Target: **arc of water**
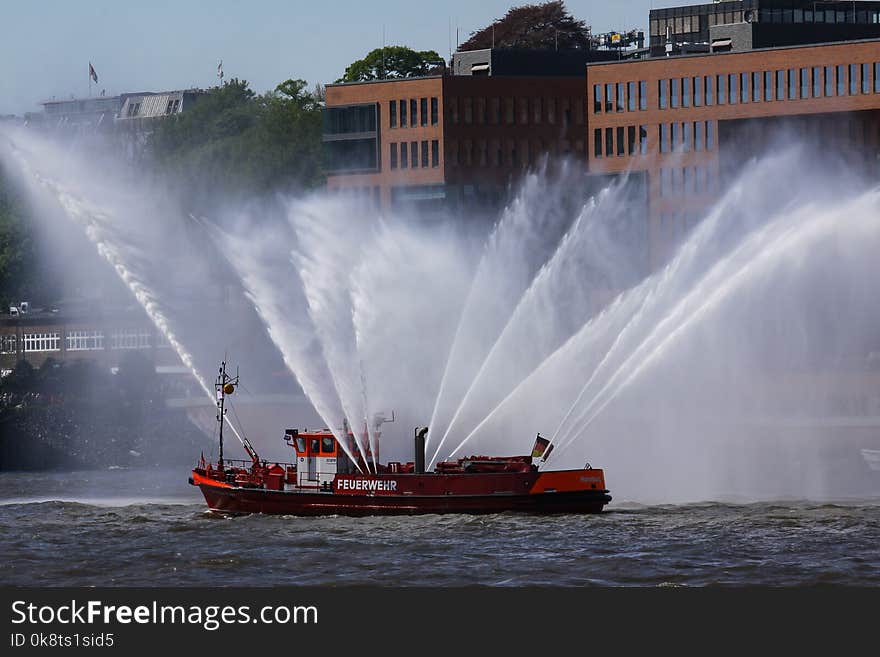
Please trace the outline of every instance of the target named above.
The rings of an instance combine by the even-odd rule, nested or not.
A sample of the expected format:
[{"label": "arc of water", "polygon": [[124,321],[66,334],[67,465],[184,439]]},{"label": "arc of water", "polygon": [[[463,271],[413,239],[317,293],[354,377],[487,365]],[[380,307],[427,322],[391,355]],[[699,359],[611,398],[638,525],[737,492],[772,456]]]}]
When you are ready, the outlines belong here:
[{"label": "arc of water", "polygon": [[[713,268],[656,328],[598,393],[588,409],[589,414],[570,438],[558,446],[559,454],[577,439],[620,392],[653,363],[671,342],[678,338],[683,332],[745,283],[749,275],[772,263],[772,257],[780,252],[784,252],[820,235],[824,229],[833,228],[836,221],[847,218],[847,213],[820,214],[794,227],[789,220],[781,227],[774,222],[751,236],[736,252]],[[619,384],[611,388],[626,366],[645,351],[649,351]],[[757,253],[737,266],[739,256],[758,247]],[[610,393],[601,401],[600,396],[610,389]],[[697,304],[692,313],[687,314],[696,300]],[[768,233],[779,231],[768,240]],[[677,320],[681,320],[669,328]]]},{"label": "arc of water", "polygon": [[[487,284],[493,268],[498,266],[497,256],[503,256],[502,249],[515,244],[514,254],[528,265],[522,280],[510,278],[502,293],[495,292],[493,300],[499,304],[493,319],[499,321],[500,325],[491,324],[491,333],[486,330],[486,344],[479,343],[479,355],[472,355],[471,361],[476,367],[466,375],[471,379],[462,382],[471,390],[475,377],[510,318],[517,304],[541,268],[558,248],[561,237],[554,231],[557,227],[564,235],[570,228],[571,208],[562,203],[545,203],[546,207],[536,218],[530,211],[532,199],[546,200],[546,186],[541,178],[534,174],[528,177],[519,194],[496,224],[485,246],[458,324],[432,415],[430,436],[441,435],[441,442],[448,438],[451,420],[440,435],[438,429],[439,413],[443,403],[451,393],[448,393],[449,374],[459,348],[465,322],[472,316],[471,310],[481,285]],[[467,394],[461,395],[456,391],[459,396],[453,415],[459,413]],[[442,447],[435,449],[434,460]],[[520,232],[519,239],[514,240]]]},{"label": "arc of water", "polygon": [[500,346],[509,333],[521,310],[530,300],[535,289],[541,282],[554,264],[559,262],[561,255],[565,253],[583,223],[584,213],[582,212],[576,219],[563,237],[550,259],[535,274],[531,282],[522,295],[507,320],[499,335],[482,361],[479,368],[458,405],[433,455],[427,465],[428,469],[433,465],[465,406],[471,394],[481,380],[488,366],[492,361]]},{"label": "arc of water", "polygon": [[563,344],[543,361],[509,394],[488,413],[451,453],[453,455],[475,436],[518,394],[548,367],[588,337],[591,332],[600,333],[602,329],[596,329],[594,325],[612,322],[620,313],[629,318],[617,334],[611,346],[606,350],[602,359],[592,370],[590,376],[552,435],[551,444],[556,443],[558,434],[598,376],[625,342],[626,338],[637,329],[642,318],[652,304],[656,303],[660,295],[659,291],[684,270],[691,266],[693,258],[700,252],[704,243],[711,238],[716,224],[720,221],[725,206],[736,202],[740,190],[736,188],[727,193],[722,202],[699,228],[697,233],[687,242],[673,262],[663,270],[661,274],[647,279],[634,288],[621,294],[612,306],[603,310],[598,317],[589,321]]},{"label": "arc of water", "polygon": [[630,336],[641,328],[642,319],[652,308],[665,299],[664,291],[677,280],[692,273],[696,260],[709,241],[715,238],[715,231],[725,212],[726,207],[737,202],[744,185],[740,184],[729,191],[695,233],[682,247],[678,255],[662,272],[659,277],[648,279],[635,289],[644,289],[645,296],[643,302],[619,334],[601,362],[581,389],[551,437],[551,444],[557,444],[566,438],[571,430],[570,419],[595,381],[619,350],[623,348]]},{"label": "arc of water", "polygon": [[[346,368],[351,375],[354,355],[344,351],[333,337],[328,335],[327,318],[321,314],[332,300],[322,297],[318,288],[313,284],[308,284],[310,268],[316,266],[306,255],[295,249],[291,253],[291,259],[303,282],[309,314],[316,328],[316,334],[321,344],[331,378],[341,402],[360,455],[369,471],[369,460],[359,430],[362,422],[367,422],[367,411],[362,406],[362,393],[355,395],[344,379]],[[312,223],[307,227],[311,230],[320,223],[316,217],[307,212],[304,216]],[[294,228],[300,236],[304,227],[294,225]],[[351,323],[350,304],[348,314],[343,320]],[[345,339],[352,339],[351,348],[355,347],[353,334]]]},{"label": "arc of water", "polygon": [[512,390],[493,408],[486,415],[456,447],[450,453],[450,458],[461,450],[465,444],[471,440],[510,403],[534,381],[556,362],[565,357],[578,344],[588,337],[602,334],[603,330],[592,330],[596,324],[608,325],[621,315],[629,314],[628,306],[635,298],[632,294],[619,296],[595,318],[591,318],[578,332],[573,335],[536,366],[529,375],[523,378],[516,387]]},{"label": "arc of water", "polygon": [[[33,169],[22,155],[15,148],[14,151],[26,173],[30,174],[40,185],[54,193],[59,202],[69,216],[82,226],[99,253],[113,268],[145,311],[155,326],[164,336],[210,400],[214,403],[214,394],[209,387],[205,378],[196,368],[192,357],[170,329],[168,320],[159,308],[152,292],[139,280],[135,277],[118,255],[116,250],[103,236],[104,231],[100,225],[100,219],[109,220],[110,218],[105,212],[95,209],[88,210],[86,203]],[[223,417],[243,447],[245,447],[245,441],[228,416]]]},{"label": "arc of water", "polygon": [[[250,258],[243,258],[246,247],[238,238],[221,232],[219,228],[206,220],[189,215],[212,237],[220,252],[239,275],[247,295],[267,329],[270,338],[279,350],[288,369],[297,380],[317,412],[324,420],[340,446],[359,471],[363,471],[348,444],[347,436],[343,436],[339,427],[343,413],[338,395],[333,399],[327,399],[327,391],[320,391],[321,379],[330,377],[322,352],[318,363],[305,354],[305,348],[300,345],[307,337],[294,331],[285,338],[280,333],[284,331],[292,332],[291,319],[283,312],[284,304],[274,296],[267,298],[266,289],[275,291],[278,281],[269,282],[262,279],[262,273],[254,269]],[[311,338],[315,339],[313,325],[311,325]],[[230,256],[233,252],[238,255],[234,258]],[[291,348],[291,342],[297,346]]]}]

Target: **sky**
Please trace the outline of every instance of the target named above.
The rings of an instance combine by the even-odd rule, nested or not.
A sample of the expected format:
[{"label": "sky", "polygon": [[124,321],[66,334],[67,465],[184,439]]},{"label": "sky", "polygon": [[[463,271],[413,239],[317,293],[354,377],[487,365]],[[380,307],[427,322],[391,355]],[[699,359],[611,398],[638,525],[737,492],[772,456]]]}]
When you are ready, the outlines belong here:
[{"label": "sky", "polygon": [[[429,3],[415,0],[305,1],[297,0],[153,0],[149,2],[122,2],[115,0],[0,0],[0,59],[5,65],[0,81],[0,115],[39,111],[42,100],[89,96],[88,66],[91,61],[99,80],[91,89],[91,94],[166,90],[217,85],[217,64],[222,58],[225,80],[235,77],[248,80],[254,90],[261,94],[289,78],[302,78],[312,86],[338,80],[347,66],[384,42],[388,45],[405,45],[417,50],[435,50],[447,59],[458,32],[460,41],[504,15],[509,8],[541,0],[449,0]],[[593,33],[642,29],[647,33],[648,13],[652,6],[687,4],[689,0],[662,2],[655,0],[566,0],[569,12],[593,27]]]}]

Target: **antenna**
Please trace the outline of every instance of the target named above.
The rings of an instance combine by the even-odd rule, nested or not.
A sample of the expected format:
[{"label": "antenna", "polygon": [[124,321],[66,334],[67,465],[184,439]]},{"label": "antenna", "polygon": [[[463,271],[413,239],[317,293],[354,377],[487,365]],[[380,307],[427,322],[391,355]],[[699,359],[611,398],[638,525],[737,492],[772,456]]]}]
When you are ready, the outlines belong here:
[{"label": "antenna", "polygon": [[448,46],[450,61],[451,63],[453,53],[452,49],[451,40],[451,21],[452,23],[451,16],[448,19]]}]

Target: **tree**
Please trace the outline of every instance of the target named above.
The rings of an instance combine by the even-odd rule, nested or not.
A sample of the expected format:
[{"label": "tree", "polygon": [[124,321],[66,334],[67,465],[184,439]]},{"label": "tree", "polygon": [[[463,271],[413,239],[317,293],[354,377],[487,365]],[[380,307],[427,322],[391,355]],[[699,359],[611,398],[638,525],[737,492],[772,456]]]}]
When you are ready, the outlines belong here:
[{"label": "tree", "polygon": [[19,192],[15,189],[0,166],[0,308],[6,309],[10,304],[25,300],[42,305],[55,299],[58,295],[59,283],[54,272],[45,267],[41,251],[38,247],[41,236],[36,227],[32,213]]},{"label": "tree", "polygon": [[202,209],[221,198],[254,196],[276,191],[286,191],[313,188],[322,182],[321,159],[321,103],[309,93],[304,80],[286,80],[266,94],[256,95],[244,80],[234,79],[213,89],[185,112],[162,121],[150,138],[150,145],[158,169],[180,184],[187,195],[189,205]]},{"label": "tree", "polygon": [[428,75],[445,65],[442,59],[435,51],[416,51],[404,46],[387,46],[372,50],[362,59],[354,62],[346,68],[344,75],[336,82],[353,82],[386,79],[395,79]]},{"label": "tree", "polygon": [[495,21],[487,27],[473,33],[468,40],[459,46],[460,51],[496,48],[549,49],[589,49],[591,29],[584,21],[578,20],[569,14],[562,0],[558,0],[539,5],[527,5],[511,8],[504,17]]}]

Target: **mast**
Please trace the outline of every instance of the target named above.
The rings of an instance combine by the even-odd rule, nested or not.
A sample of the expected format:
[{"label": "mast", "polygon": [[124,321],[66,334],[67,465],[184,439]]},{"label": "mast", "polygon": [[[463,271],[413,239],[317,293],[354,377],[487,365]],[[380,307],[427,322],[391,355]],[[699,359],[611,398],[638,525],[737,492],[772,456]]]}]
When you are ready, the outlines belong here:
[{"label": "mast", "polygon": [[231,377],[226,373],[226,361],[222,361],[215,387],[217,398],[217,420],[219,424],[219,456],[218,465],[219,469],[223,470],[223,428],[226,410],[225,407],[225,396],[233,393],[239,381],[239,376]]}]

